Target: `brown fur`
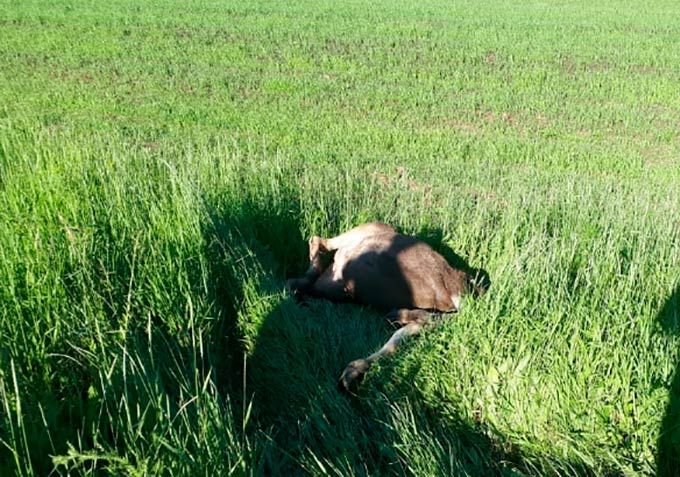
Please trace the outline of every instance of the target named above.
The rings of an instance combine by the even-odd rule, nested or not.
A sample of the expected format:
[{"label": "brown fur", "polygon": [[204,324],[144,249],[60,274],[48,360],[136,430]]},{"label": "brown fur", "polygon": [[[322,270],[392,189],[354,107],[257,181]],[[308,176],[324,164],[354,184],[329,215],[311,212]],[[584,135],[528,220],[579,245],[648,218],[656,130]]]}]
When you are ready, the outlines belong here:
[{"label": "brown fur", "polygon": [[341,388],[348,389],[352,383],[365,374],[373,361],[386,354],[391,354],[405,337],[417,334],[433,312],[454,312],[459,310],[462,295],[469,290],[473,282],[470,273],[452,267],[443,257],[424,242],[416,238],[398,233],[390,225],[374,222],[356,227],[341,235],[327,239],[315,236],[309,240],[310,267],[302,278],[288,280],[287,287],[294,293],[338,301],[351,301],[372,306],[389,313],[388,318],[394,323],[403,325],[380,350],[367,358],[354,361],[347,366],[340,379]]}]

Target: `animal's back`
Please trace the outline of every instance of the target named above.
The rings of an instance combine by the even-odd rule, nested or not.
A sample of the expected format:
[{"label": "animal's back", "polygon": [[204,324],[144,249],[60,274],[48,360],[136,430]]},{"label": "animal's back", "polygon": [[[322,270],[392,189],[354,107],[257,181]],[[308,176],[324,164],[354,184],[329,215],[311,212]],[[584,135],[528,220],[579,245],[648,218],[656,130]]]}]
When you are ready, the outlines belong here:
[{"label": "animal's back", "polygon": [[462,290],[455,286],[460,279],[444,258],[425,243],[413,237],[399,234],[392,230],[380,230],[376,233],[366,234],[354,247],[336,251],[335,265],[342,269],[342,277],[348,294],[358,301],[387,311],[397,308],[417,308],[449,311],[457,307],[454,302]]}]

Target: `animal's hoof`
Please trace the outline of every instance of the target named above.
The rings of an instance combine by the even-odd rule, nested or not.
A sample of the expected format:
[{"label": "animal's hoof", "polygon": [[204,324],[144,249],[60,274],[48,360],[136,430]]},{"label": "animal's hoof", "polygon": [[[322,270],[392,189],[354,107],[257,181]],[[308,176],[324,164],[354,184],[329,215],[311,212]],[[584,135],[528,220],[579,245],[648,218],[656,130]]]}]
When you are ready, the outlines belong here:
[{"label": "animal's hoof", "polygon": [[370,363],[364,359],[358,359],[351,362],[347,365],[340,378],[339,383],[339,388],[345,392],[350,392],[363,378],[370,367]]}]

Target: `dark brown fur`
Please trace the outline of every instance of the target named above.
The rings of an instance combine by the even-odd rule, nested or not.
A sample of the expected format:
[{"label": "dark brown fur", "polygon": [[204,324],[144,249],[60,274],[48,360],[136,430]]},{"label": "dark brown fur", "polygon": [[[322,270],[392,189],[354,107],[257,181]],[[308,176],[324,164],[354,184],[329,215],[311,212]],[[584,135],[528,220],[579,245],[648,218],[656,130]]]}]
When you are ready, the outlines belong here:
[{"label": "dark brown fur", "polygon": [[303,277],[289,280],[287,285],[290,290],[298,294],[324,298],[337,301],[352,301],[372,306],[388,313],[388,318],[394,323],[403,325],[379,351],[364,359],[354,361],[347,366],[340,379],[340,384],[345,390],[366,372],[373,361],[385,354],[392,354],[399,343],[407,336],[418,334],[433,312],[454,312],[460,309],[461,297],[473,284],[471,275],[465,271],[454,268],[426,243],[416,238],[398,233],[390,225],[374,222],[356,227],[341,235],[327,239],[315,236],[309,240],[310,267]]}]

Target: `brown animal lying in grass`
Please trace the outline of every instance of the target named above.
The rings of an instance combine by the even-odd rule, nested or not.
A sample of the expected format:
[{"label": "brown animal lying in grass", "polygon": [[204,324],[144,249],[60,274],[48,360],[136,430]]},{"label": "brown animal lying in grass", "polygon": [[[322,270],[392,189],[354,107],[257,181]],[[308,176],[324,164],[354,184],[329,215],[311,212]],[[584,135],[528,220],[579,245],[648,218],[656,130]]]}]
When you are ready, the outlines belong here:
[{"label": "brown animal lying in grass", "polygon": [[288,289],[299,295],[324,298],[335,301],[352,301],[372,306],[388,313],[387,317],[392,322],[401,326],[380,350],[365,358],[353,361],[347,365],[340,379],[340,386],[346,390],[367,372],[372,363],[382,356],[393,353],[404,338],[418,334],[434,314],[460,311],[462,294],[471,291],[476,295],[484,292],[488,286],[488,276],[481,270],[483,283],[478,285],[480,274],[473,274],[468,266],[465,271],[454,268],[438,253],[425,243],[417,238],[397,233],[391,226],[380,223],[369,223],[354,228],[344,234],[328,239],[315,236],[309,240],[310,267],[304,276],[287,282]]}]

